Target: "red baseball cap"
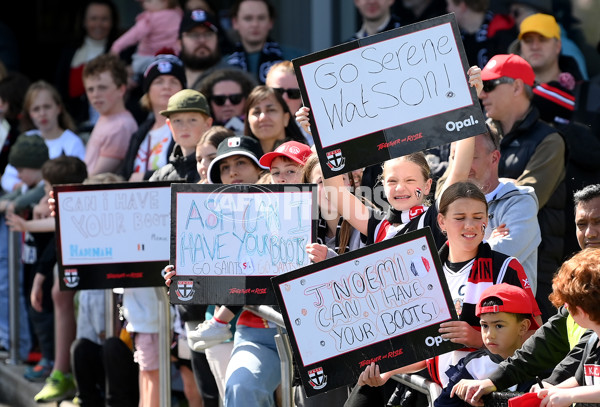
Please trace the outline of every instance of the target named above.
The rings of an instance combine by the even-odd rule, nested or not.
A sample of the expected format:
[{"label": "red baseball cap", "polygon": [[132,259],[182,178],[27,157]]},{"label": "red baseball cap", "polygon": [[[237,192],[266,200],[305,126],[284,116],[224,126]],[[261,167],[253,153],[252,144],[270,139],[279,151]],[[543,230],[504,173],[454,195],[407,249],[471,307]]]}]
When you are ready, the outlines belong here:
[{"label": "red baseball cap", "polygon": [[282,156],[286,157],[302,166],[304,166],[308,158],[312,152],[311,148],[307,145],[296,141],[289,141],[282,144],[273,151],[265,154],[261,157],[259,162],[262,166],[270,168],[273,160],[277,157]]},{"label": "red baseball cap", "polygon": [[[505,283],[493,285],[484,290],[476,307],[475,313],[477,317],[484,313],[492,313],[503,312],[519,314],[527,314],[531,322],[530,330],[534,330],[540,327],[535,320],[533,314],[534,307],[531,298],[523,288]],[[502,301],[503,305],[482,306],[483,303],[492,297],[496,297]]]},{"label": "red baseball cap", "polygon": [[515,79],[521,79],[526,84],[530,86],[534,86],[535,74],[530,64],[523,58],[515,54],[498,54],[491,58],[482,70],[481,73],[481,79],[485,81],[497,79],[503,77],[507,77]]}]

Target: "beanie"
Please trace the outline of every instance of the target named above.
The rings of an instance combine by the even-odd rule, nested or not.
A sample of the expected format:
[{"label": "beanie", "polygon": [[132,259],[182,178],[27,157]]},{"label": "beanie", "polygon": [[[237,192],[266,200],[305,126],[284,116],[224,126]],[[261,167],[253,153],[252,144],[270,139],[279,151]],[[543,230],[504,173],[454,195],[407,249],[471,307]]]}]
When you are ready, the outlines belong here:
[{"label": "beanie", "polygon": [[27,168],[40,169],[45,162],[49,160],[49,155],[47,146],[43,138],[37,135],[33,135],[21,134],[10,149],[8,160],[9,164],[17,168]]},{"label": "beanie", "polygon": [[186,88],[186,77],[183,63],[176,55],[160,54],[155,57],[145,71],[143,77],[143,89],[144,93],[147,93],[152,83],[158,76],[165,75],[172,75],[180,81],[182,88]]}]

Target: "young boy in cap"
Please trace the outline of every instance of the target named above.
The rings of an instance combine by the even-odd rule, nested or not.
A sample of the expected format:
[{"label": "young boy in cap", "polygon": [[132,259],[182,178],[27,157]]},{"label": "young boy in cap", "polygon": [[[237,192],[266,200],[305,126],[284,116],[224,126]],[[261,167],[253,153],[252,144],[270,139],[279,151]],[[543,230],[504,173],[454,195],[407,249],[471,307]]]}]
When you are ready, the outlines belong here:
[{"label": "young boy in cap", "polygon": [[167,164],[158,170],[150,177],[150,181],[173,180],[184,180],[191,183],[199,181],[195,152],[196,147],[202,136],[212,125],[212,120],[208,103],[203,94],[195,90],[189,89],[183,89],[169,98],[167,109],[160,112],[160,114],[167,117],[166,122],[171,131],[175,146]]},{"label": "young boy in cap", "polygon": [[32,209],[44,195],[43,181],[41,168],[44,163],[49,160],[48,149],[44,141],[40,136],[34,135],[29,136],[22,134],[16,141],[10,151],[8,158],[8,162],[16,168],[18,173],[19,178],[23,184],[22,188],[3,195],[0,199],[0,212],[6,213],[21,212],[27,209]]},{"label": "young boy in cap", "polygon": [[[503,360],[511,356],[523,343],[529,330],[536,330],[539,326],[533,316],[534,306],[529,296],[522,288],[501,282],[484,290],[476,307],[476,316],[480,317],[481,332],[484,348],[471,353],[460,360],[456,366],[451,366],[447,373],[450,379],[448,384],[434,403],[435,406],[464,406],[464,401],[453,395],[460,392],[462,384],[461,380],[478,379],[485,378],[496,369],[498,364]],[[510,391],[523,391],[527,392],[533,383],[523,383],[509,388]]]},{"label": "young boy in cap", "polygon": [[544,399],[540,402],[542,407],[548,405],[561,407],[570,405],[574,403],[597,403],[600,398],[600,352],[598,336],[600,332],[600,250],[593,248],[588,248],[579,252],[563,264],[553,279],[553,292],[549,297],[555,307],[565,305],[573,319],[580,327],[592,330],[593,334],[589,338],[582,354],[580,364],[574,376],[553,387],[538,391],[538,397]]},{"label": "young boy in cap", "polygon": [[[49,159],[47,146],[42,138],[36,135],[28,136],[22,135],[17,138],[15,144],[11,147],[8,157],[8,163],[17,169],[19,178],[24,183],[22,187],[4,195],[0,199],[0,249],[0,258],[4,258],[0,264],[0,291],[7,293],[8,286],[1,283],[8,281],[8,229],[5,216],[14,213],[29,217],[33,208],[37,204],[44,194],[41,170],[42,165]],[[19,347],[19,357],[23,360],[27,360],[31,345],[28,317],[25,307],[25,300],[21,297],[19,303],[19,344],[12,344]],[[8,336],[9,329],[8,312],[9,307],[7,295],[3,295],[0,300],[0,332],[5,333],[0,338],[0,344],[7,349],[11,348]],[[23,251],[23,256],[27,257],[28,252]],[[25,295],[21,291],[19,296]],[[31,249],[31,244],[26,246]]]},{"label": "young boy in cap", "polygon": [[302,172],[308,158],[312,153],[311,149],[308,145],[295,141],[289,141],[282,144],[272,152],[267,153],[260,158],[259,162],[262,166],[270,169],[271,178],[273,184],[294,183],[302,183]]}]

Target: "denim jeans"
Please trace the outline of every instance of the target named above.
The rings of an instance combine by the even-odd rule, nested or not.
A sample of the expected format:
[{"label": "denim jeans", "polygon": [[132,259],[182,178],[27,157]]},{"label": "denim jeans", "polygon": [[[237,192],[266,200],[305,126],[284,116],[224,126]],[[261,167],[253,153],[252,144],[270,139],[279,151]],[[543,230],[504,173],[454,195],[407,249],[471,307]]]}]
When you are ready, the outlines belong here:
[{"label": "denim jeans", "polygon": [[226,374],[225,407],[240,407],[244,406],[263,407],[275,407],[274,392],[281,381],[280,359],[276,347],[274,337],[277,333],[276,328],[255,328],[238,325],[234,338],[234,346]]},{"label": "denim jeans", "polygon": [[[9,350],[10,345],[9,305],[9,291],[8,268],[9,261],[8,244],[9,229],[5,222],[5,218],[3,214],[0,217],[0,345]],[[29,328],[28,314],[26,309],[23,291],[23,270],[22,263],[19,263],[19,284],[18,305],[19,327],[19,357],[23,360],[27,360],[32,345]]]}]

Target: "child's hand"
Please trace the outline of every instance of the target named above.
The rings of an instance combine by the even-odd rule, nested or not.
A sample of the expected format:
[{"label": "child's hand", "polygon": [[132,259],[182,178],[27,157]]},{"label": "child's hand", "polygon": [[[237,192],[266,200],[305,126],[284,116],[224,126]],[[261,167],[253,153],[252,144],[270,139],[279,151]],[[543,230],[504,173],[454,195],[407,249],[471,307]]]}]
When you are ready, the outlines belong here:
[{"label": "child's hand", "polygon": [[481,337],[481,333],[464,321],[452,321],[441,323],[439,331],[443,339],[447,339],[454,343],[458,343],[469,347],[478,348],[483,347],[483,341]]},{"label": "child's hand", "polygon": [[13,213],[11,213],[7,212],[5,221],[6,225],[10,227],[11,231],[14,231],[23,232],[27,231],[26,226],[26,220],[20,216]]},{"label": "child's hand", "polygon": [[302,106],[295,114],[296,116],[296,120],[302,127],[307,133],[312,134],[310,130],[309,114],[310,110],[308,107],[307,107]]},{"label": "child's hand", "polygon": [[55,210],[56,209],[55,205],[55,201],[53,191],[50,191],[49,193],[48,204],[50,212],[50,214],[53,218],[56,215]]},{"label": "child's hand", "polygon": [[[536,383],[530,388],[529,392],[533,392],[537,393],[542,390],[544,390],[539,386],[540,385]],[[554,387],[554,385],[544,381],[542,381],[542,383],[544,387],[544,389],[548,389]]]},{"label": "child's hand", "polygon": [[30,296],[30,301],[33,309],[39,312],[42,312],[42,308],[43,292],[42,286],[45,279],[44,275],[36,273],[32,286]]},{"label": "child's hand", "polygon": [[387,372],[380,374],[380,367],[373,362],[368,366],[364,370],[360,375],[358,381],[359,386],[367,385],[373,387],[378,387],[384,385],[389,379],[393,375],[389,372]]},{"label": "child's hand", "polygon": [[573,398],[571,394],[573,389],[569,388],[560,388],[555,387],[548,389],[544,389],[538,392],[538,398],[542,399],[539,407],[567,407],[573,404]]},{"label": "child's hand", "polygon": [[496,391],[496,387],[489,379],[481,380],[471,380],[463,379],[454,385],[449,396],[454,398],[454,395],[474,406],[483,406],[484,404],[481,397],[494,391]]},{"label": "child's hand", "polygon": [[477,66],[471,66],[467,72],[469,76],[469,85],[476,88],[477,95],[478,97],[483,89],[483,83],[481,77],[481,69]]},{"label": "child's hand", "polygon": [[324,245],[316,243],[311,243],[306,245],[306,251],[308,255],[310,260],[315,263],[325,260],[327,257],[328,248]]},{"label": "child's hand", "polygon": [[176,272],[173,265],[167,265],[162,271],[163,276],[165,280],[165,286],[170,287],[172,281],[171,278],[176,275]]}]

